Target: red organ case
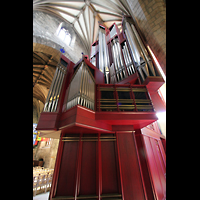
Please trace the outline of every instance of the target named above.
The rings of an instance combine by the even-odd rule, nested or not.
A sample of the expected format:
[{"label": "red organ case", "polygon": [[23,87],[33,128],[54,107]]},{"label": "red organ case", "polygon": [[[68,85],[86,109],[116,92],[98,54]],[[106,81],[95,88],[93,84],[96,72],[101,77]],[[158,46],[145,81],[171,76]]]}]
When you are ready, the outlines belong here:
[{"label": "red organ case", "polygon": [[[144,200],[162,200],[166,198],[166,141],[164,136],[160,132],[157,122],[156,112],[165,110],[165,106],[157,92],[159,88],[164,82],[157,69],[146,48],[143,40],[138,41],[139,33],[135,33],[136,27],[129,17],[123,18],[122,25],[123,29],[121,34],[115,23],[108,30],[100,24],[99,31],[99,40],[92,44],[90,57],[83,55],[81,59],[75,64],[66,57],[62,55],[54,76],[52,84],[47,97],[43,112],[41,114],[37,128],[41,137],[50,138],[58,138],[60,139],[49,198],[50,200],[55,199],[69,199],[74,200],[78,199],[97,200]],[[136,54],[139,47],[144,49],[139,62]],[[132,29],[132,35],[130,32],[130,26]],[[134,40],[131,45],[130,40]]]}]

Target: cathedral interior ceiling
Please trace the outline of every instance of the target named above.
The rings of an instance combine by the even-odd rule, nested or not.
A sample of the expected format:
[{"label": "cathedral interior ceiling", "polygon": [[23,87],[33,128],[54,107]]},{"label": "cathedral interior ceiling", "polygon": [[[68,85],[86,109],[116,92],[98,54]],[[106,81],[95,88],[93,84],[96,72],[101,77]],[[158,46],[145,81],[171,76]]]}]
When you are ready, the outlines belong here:
[{"label": "cathedral interior ceiling", "polygon": [[42,11],[51,14],[60,18],[69,23],[82,40],[89,54],[91,45],[97,39],[98,35],[99,22],[108,28],[115,22],[121,31],[121,23],[123,15],[122,13],[130,15],[127,8],[125,1],[121,0],[86,0],[64,1],[59,1],[54,0],[48,1],[35,0],[33,3],[33,10]]}]

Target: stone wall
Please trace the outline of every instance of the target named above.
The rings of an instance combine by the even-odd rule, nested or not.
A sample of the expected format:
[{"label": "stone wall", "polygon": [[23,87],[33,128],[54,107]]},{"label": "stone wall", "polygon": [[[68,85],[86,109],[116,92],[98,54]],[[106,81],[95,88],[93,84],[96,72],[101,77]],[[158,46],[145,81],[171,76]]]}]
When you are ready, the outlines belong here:
[{"label": "stone wall", "polygon": [[51,139],[50,144],[51,145],[46,146],[46,142],[44,141],[40,141],[37,148],[33,150],[33,158],[34,160],[38,160],[42,158],[44,162],[44,167],[47,168],[54,169],[55,162],[57,154],[58,147],[59,141],[59,139]]},{"label": "stone wall", "polygon": [[[54,16],[40,11],[35,11],[34,9],[33,14],[33,42],[43,44],[51,47],[55,49],[60,50],[60,48],[64,47],[65,51],[64,55],[74,62],[75,64],[82,56],[82,51],[85,55],[87,51],[78,36],[73,29],[70,24],[64,22],[60,19]],[[72,40],[69,46],[67,45],[57,36],[56,32],[61,22],[63,22],[62,26],[66,28],[69,32],[71,36]]]}]

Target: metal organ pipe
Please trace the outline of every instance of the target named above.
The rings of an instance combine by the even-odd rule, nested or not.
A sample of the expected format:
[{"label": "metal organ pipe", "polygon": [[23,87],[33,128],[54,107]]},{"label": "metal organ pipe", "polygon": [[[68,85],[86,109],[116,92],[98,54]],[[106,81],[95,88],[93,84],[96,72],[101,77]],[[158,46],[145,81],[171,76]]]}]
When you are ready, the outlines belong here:
[{"label": "metal organ pipe", "polygon": [[64,81],[64,76],[66,72],[66,67],[64,67],[59,63],[56,69],[49,91],[44,108],[44,112],[55,112],[57,108],[59,97],[60,92],[62,87],[63,79]]},{"label": "metal organ pipe", "polygon": [[[105,30],[100,24],[99,29],[99,39],[98,43],[99,49],[99,70],[103,72],[105,77],[105,81],[108,85],[108,83],[114,83],[118,82],[131,75],[138,71],[142,82],[144,81],[146,77],[151,75],[156,76],[156,72],[154,66],[146,48],[141,39],[136,29],[132,23],[126,20],[130,20],[127,17],[123,22],[123,30],[125,33],[127,40],[120,44],[115,25],[111,29],[109,34],[111,39],[111,50],[112,54],[113,62],[110,67],[109,55],[106,37]],[[130,50],[127,45],[127,41],[130,44]],[[134,58],[132,60],[131,54]],[[109,78],[109,72],[110,74],[110,81]],[[94,52],[92,51],[92,57]],[[93,56],[91,61],[93,62]]]},{"label": "metal organ pipe", "polygon": [[115,57],[117,65],[118,71],[120,75],[121,78],[119,79],[122,80],[123,78],[121,70],[121,67],[119,62],[119,58],[117,48],[115,41],[116,40],[113,40],[113,44],[115,53]]},{"label": "metal organ pipe", "polygon": [[[126,28],[125,33],[128,39],[128,41],[130,45],[133,56],[136,63],[137,70],[138,70],[140,74],[143,81],[145,80],[144,74],[143,73],[144,72],[146,76],[149,76],[148,67],[146,62],[145,64],[145,59],[141,49],[135,36],[133,33],[131,28],[128,22],[126,22]],[[142,71],[143,69],[143,72]]]},{"label": "metal organ pipe", "polygon": [[130,76],[132,73],[131,66],[130,68],[131,63],[128,58],[127,53],[125,49],[125,45],[123,49],[122,49],[125,61],[127,68],[127,70],[129,74]]},{"label": "metal organ pipe", "polygon": [[141,76],[143,81],[145,80],[145,78],[140,67],[139,66],[138,62],[141,63],[138,61],[138,57],[136,57],[135,52],[135,48],[132,46],[134,46],[131,41],[132,41],[130,38],[129,34],[128,33],[126,29],[125,32],[125,33],[127,37],[128,41],[130,45],[131,51],[136,65],[137,69],[139,72]]},{"label": "metal organ pipe", "polygon": [[110,80],[111,84],[112,84],[116,82],[117,82],[115,74],[114,65],[114,64],[113,62],[110,68],[110,72],[111,82]]},{"label": "metal organ pipe", "polygon": [[127,60],[127,62],[129,66],[128,69],[129,67],[130,74],[136,73],[135,72],[135,70],[131,59],[128,49],[127,44],[128,43],[124,42],[124,52],[126,56]]},{"label": "metal organ pipe", "polygon": [[[113,39],[112,44],[112,48],[113,56],[116,72],[117,77],[118,81],[122,80],[127,77],[127,75],[124,64],[123,65],[123,61],[120,45],[118,39]],[[119,76],[120,74],[120,78]]]},{"label": "metal organ pipe", "polygon": [[116,55],[114,45],[113,43],[112,48],[112,49],[114,64],[117,78],[117,81],[120,81],[119,75],[118,64],[117,66]]},{"label": "metal organ pipe", "polygon": [[50,95],[52,92],[52,90],[54,86],[56,77],[57,77],[58,69],[57,67],[56,70],[57,71],[55,71],[51,86],[50,87],[47,97],[44,108],[44,110],[42,111],[47,112],[48,108],[47,110],[48,107],[48,103],[49,105],[51,95]]},{"label": "metal organ pipe", "polygon": [[102,39],[104,50],[104,71],[107,66],[108,68],[107,54],[106,50],[107,48],[106,49],[107,44],[106,43],[105,34],[102,34],[102,37],[103,41]]},{"label": "metal organ pipe", "polygon": [[122,67],[120,63],[119,54],[116,42],[115,44],[115,49],[117,57],[116,55],[116,57],[118,65],[119,72],[121,76],[121,81],[123,78],[122,71]]},{"label": "metal organ pipe", "polygon": [[130,45],[133,55],[134,59],[136,63],[136,65],[140,65],[140,56],[138,50],[137,51],[135,42],[134,37],[129,24],[127,23],[129,22],[126,22],[126,26],[127,30],[126,28],[125,32],[128,39],[128,41]]},{"label": "metal organ pipe", "polygon": [[125,79],[127,76],[124,64],[123,63],[121,51],[119,42],[117,42],[117,46],[119,58],[121,65],[121,66],[124,76]]},{"label": "metal organ pipe", "polygon": [[54,100],[52,106],[52,112],[55,112],[57,107],[58,100],[61,88],[62,84],[63,78],[64,77],[62,73],[61,76],[60,80],[58,84],[58,87],[55,93]]},{"label": "metal organ pipe", "polygon": [[[146,80],[145,79],[145,76],[150,76],[150,74],[154,76],[156,76],[156,74],[154,66],[146,48],[141,39],[136,29],[133,24],[129,23],[125,18],[123,28],[127,38],[128,42],[130,46],[131,52],[133,56],[134,60],[136,64],[136,67],[141,77],[142,81]],[[126,53],[127,51],[127,45],[126,47]]]},{"label": "metal organ pipe", "polygon": [[130,63],[128,63],[125,51],[125,49],[122,49],[122,50],[124,57],[125,63],[127,67],[128,75],[131,75],[131,72],[130,74],[128,64]]},{"label": "metal organ pipe", "polygon": [[66,105],[67,110],[76,105],[78,105],[78,104],[88,108],[94,110],[95,90],[95,81],[90,71],[84,62],[82,62],[77,70],[74,75],[71,81],[69,88],[68,98],[67,103],[67,107]]},{"label": "metal organ pipe", "polygon": [[104,67],[106,79],[106,83],[109,84],[109,57],[107,44],[106,40],[106,36],[107,35],[103,34],[103,38],[104,48],[104,53],[105,63]]},{"label": "metal organ pipe", "polygon": [[59,69],[58,74],[58,75],[56,79],[54,87],[51,98],[51,102],[49,103],[49,107],[48,108],[49,112],[52,112],[52,105],[56,98],[55,94],[58,86],[58,82],[60,78],[61,71]]},{"label": "metal organ pipe", "polygon": [[99,70],[100,70],[104,73],[106,82],[108,85],[109,81],[109,57],[108,52],[106,39],[105,30],[102,29],[100,25],[99,30]]},{"label": "metal organ pipe", "polygon": [[136,30],[134,26],[133,25],[132,23],[131,25],[131,29],[132,27],[133,32],[135,35],[136,39],[137,39],[142,51],[147,63],[148,63],[148,65],[153,75],[156,76],[155,71],[153,66],[152,61],[149,55],[148,54],[148,53],[143,43]]},{"label": "metal organ pipe", "polygon": [[102,33],[100,29],[99,34],[99,70],[101,70],[104,74],[103,67],[104,67],[103,64],[103,50],[102,37]]}]

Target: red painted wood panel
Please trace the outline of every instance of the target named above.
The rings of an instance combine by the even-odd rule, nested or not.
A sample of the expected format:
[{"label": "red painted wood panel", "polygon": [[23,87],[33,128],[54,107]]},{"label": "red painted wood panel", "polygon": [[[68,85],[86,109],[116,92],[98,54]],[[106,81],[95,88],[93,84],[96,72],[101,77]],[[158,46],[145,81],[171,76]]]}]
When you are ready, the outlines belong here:
[{"label": "red painted wood panel", "polygon": [[154,155],[155,161],[157,166],[157,170],[159,175],[160,180],[164,196],[166,193],[166,181],[165,177],[166,169],[164,165],[162,156],[161,155],[159,146],[157,142],[158,141],[152,138],[150,139],[152,147],[152,148]]},{"label": "red painted wood panel", "polygon": [[122,179],[124,198],[126,200],[141,200],[145,199],[145,197],[140,172],[137,155],[134,142],[133,133],[123,133],[119,132],[121,133],[116,133],[118,138],[118,142],[119,154],[121,162],[121,169]]},{"label": "red painted wood panel", "polygon": [[58,113],[52,113],[46,112],[42,112],[40,116],[36,130],[45,130],[54,129],[55,127],[56,120],[58,115]]},{"label": "red painted wood panel", "polygon": [[[141,166],[144,180],[145,187],[148,198],[148,200],[154,200],[154,191],[153,186],[151,182],[151,176],[150,178],[147,162],[146,158],[147,159],[145,152],[143,140],[143,136],[139,134],[140,135],[136,135],[136,138],[137,146],[139,154]],[[136,132],[138,131],[137,129]]]},{"label": "red painted wood panel", "polygon": [[91,128],[98,128],[110,131],[112,131],[112,126],[108,124],[104,123],[103,123],[100,121],[95,120],[88,118],[85,116],[81,116],[77,115],[76,118],[76,122],[85,126],[85,125],[90,127]]},{"label": "red painted wood panel", "polygon": [[79,105],[77,105],[77,114],[76,112],[77,115],[86,117],[91,119],[95,119],[95,112],[89,109]]},{"label": "red painted wood panel", "polygon": [[160,156],[162,157],[163,164],[166,171],[166,153],[163,145],[162,140],[167,141],[162,138],[161,137],[159,141],[158,139],[159,148],[160,152]]},{"label": "red painted wood panel", "polygon": [[157,164],[155,158],[154,151],[151,144],[151,139],[153,140],[155,139],[145,136],[143,136],[144,142],[145,144],[147,157],[148,163],[150,169],[153,185],[154,183],[155,194],[157,198],[157,200],[162,200],[165,196],[163,189],[163,185],[164,186],[161,179],[160,178],[159,167],[158,169]]},{"label": "red painted wood panel", "polygon": [[96,170],[96,194],[98,194],[98,199],[100,200],[100,196],[102,193],[102,161],[101,156],[102,158],[101,153],[101,148],[100,133],[98,133],[98,140],[96,148],[96,161],[97,165]]},{"label": "red painted wood panel", "polygon": [[73,196],[75,192],[75,183],[76,165],[78,146],[78,142],[64,142],[64,145],[62,154],[62,158],[61,162],[60,171],[58,179],[57,189],[56,196]]},{"label": "red painted wood panel", "polygon": [[83,195],[96,194],[96,142],[83,142],[82,157],[81,165],[80,184],[80,195]]},{"label": "red painted wood panel", "polygon": [[161,138],[161,140],[165,154],[166,154],[166,139]]},{"label": "red painted wood panel", "polygon": [[101,142],[102,158],[102,194],[115,193],[119,193],[118,189],[117,170],[116,162],[115,147],[115,142],[109,141],[103,141],[105,142]]},{"label": "red painted wood panel", "polygon": [[156,111],[157,112],[164,112],[166,111],[166,107],[165,102],[164,103],[157,91],[148,90],[151,97],[151,100],[154,106],[154,108]]},{"label": "red painted wood panel", "polygon": [[133,125],[112,125],[112,130],[115,131],[134,131],[134,129]]}]

